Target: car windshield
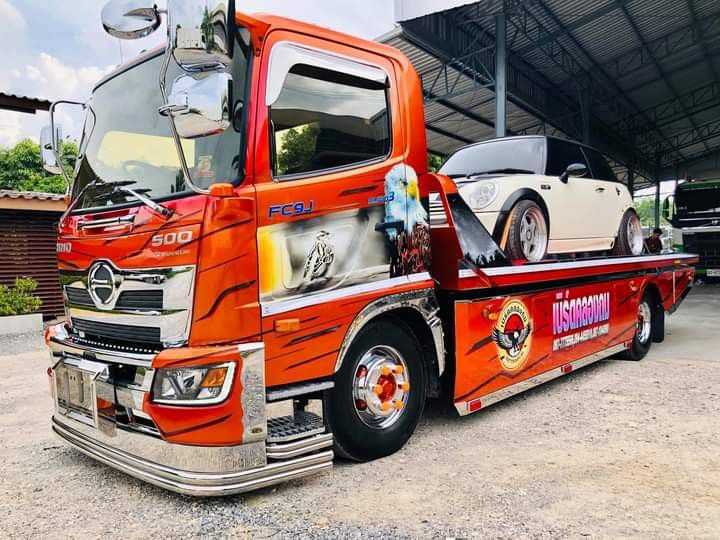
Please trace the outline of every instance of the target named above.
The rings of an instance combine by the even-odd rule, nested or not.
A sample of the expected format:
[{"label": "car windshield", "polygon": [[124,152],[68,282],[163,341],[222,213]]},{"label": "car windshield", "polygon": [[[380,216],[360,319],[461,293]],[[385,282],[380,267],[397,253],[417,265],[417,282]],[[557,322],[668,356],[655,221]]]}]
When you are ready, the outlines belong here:
[{"label": "car windshield", "polygon": [[[139,204],[138,199],[122,189],[97,189],[101,185],[122,182],[132,182],[131,188],[155,200],[162,200],[192,193],[185,182],[168,119],[157,112],[162,102],[158,81],[164,55],[160,54],[136,65],[103,83],[95,90],[89,104],[73,191],[73,199],[78,198],[74,212],[90,209],[103,209],[125,204]],[[216,182],[237,182],[243,175],[242,106],[248,67],[247,56],[247,42],[240,31],[236,44],[232,68],[233,84],[232,93],[236,117],[232,125],[220,134],[181,141],[192,178],[198,186],[205,188]],[[173,61],[167,75],[168,86],[182,71]]]},{"label": "car windshield", "polygon": [[455,152],[442,166],[439,172],[452,177],[464,176],[485,171],[499,171],[509,169],[531,171],[536,174],[542,174],[544,165],[545,140],[541,138],[520,138],[518,139],[502,139],[466,147]]},{"label": "car windshield", "polygon": [[677,190],[675,200],[675,204],[679,216],[701,215],[720,215],[720,181],[713,182],[697,182],[682,184]]}]

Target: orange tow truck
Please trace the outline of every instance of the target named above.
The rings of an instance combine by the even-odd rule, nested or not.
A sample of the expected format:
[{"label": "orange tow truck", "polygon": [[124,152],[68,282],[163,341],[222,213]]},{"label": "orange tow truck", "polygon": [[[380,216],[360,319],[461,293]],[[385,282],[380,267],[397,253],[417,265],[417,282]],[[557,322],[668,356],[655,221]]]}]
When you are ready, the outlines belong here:
[{"label": "orange tow truck", "polygon": [[[45,333],[53,361],[48,371],[55,407],[51,428],[70,445],[99,461],[145,481],[179,493],[208,496],[242,492],[327,470],[337,455],[361,462],[398,451],[413,433],[428,397],[448,397],[461,415],[475,412],[511,395],[614,354],[640,360],[654,341],[662,341],[665,312],[675,310],[693,283],[692,254],[532,262],[511,261],[459,195],[452,179],[427,172],[422,86],[408,59],[396,49],[291,20],[236,12],[232,2],[169,0],[167,14],[139,0],[112,0],[102,12],[105,30],[120,38],[144,37],[168,17],[168,46],[145,54],[99,81],[84,109],[86,122],[69,194],[70,205],[59,224],[58,259],[68,319]],[[41,137],[45,167],[61,173],[61,128],[52,121]]]}]

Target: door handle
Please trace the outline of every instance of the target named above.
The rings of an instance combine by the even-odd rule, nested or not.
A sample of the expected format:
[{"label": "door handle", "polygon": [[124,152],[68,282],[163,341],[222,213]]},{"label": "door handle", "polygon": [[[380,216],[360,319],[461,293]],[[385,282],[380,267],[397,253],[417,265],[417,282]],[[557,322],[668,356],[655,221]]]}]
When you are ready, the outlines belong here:
[{"label": "door handle", "polygon": [[599,186],[595,188],[595,190],[597,193],[601,193],[605,191],[605,188]]}]

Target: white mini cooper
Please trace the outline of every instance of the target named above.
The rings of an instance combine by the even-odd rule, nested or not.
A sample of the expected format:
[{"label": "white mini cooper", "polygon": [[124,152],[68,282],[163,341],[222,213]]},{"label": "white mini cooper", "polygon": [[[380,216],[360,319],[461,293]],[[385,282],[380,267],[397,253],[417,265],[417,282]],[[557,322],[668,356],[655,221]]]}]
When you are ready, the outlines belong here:
[{"label": "white mini cooper", "polygon": [[455,180],[461,195],[510,259],[536,262],[544,259],[546,255],[604,251],[616,255],[639,255],[643,248],[641,223],[633,207],[632,198],[626,186],[619,182],[603,156],[595,149],[566,140],[542,136],[521,136],[496,139],[463,147],[450,156],[439,171]]}]

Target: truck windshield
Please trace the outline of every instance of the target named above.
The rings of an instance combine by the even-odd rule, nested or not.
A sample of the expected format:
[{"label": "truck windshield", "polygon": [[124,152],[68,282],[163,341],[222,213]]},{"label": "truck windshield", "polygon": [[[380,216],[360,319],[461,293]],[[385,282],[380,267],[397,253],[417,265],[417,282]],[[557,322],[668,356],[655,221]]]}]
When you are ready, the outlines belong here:
[{"label": "truck windshield", "polygon": [[[97,87],[91,99],[81,144],[81,154],[73,189],[73,198],[80,197],[73,211],[95,210],[127,204],[139,204],[137,198],[121,190],[99,189],[95,187],[115,182],[132,181],[131,188],[155,200],[163,200],[192,193],[185,183],[168,119],[157,112],[162,102],[158,81],[164,55],[159,54],[116,75]],[[247,41],[239,36],[235,46],[232,70],[233,82],[232,95],[236,117],[230,127],[220,134],[194,139],[183,139],[182,144],[191,175],[196,184],[205,188],[216,182],[236,182],[243,177],[244,145],[242,139],[243,109],[246,75],[248,70]],[[169,89],[173,80],[181,73],[180,68],[172,61],[167,77]]]},{"label": "truck windshield", "polygon": [[451,177],[459,177],[482,171],[498,171],[506,169],[524,170],[531,171],[536,174],[542,174],[544,166],[545,140],[539,137],[517,139],[497,140],[465,147],[457,151],[444,163],[439,172]]},{"label": "truck windshield", "polygon": [[696,182],[683,184],[678,187],[676,194],[675,201],[678,217],[685,217],[696,216],[696,217],[720,215],[720,181],[715,181],[711,182]]}]

